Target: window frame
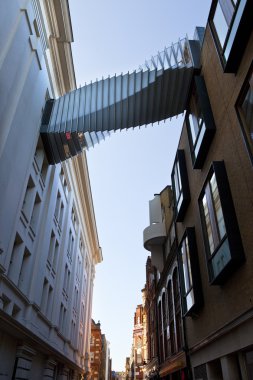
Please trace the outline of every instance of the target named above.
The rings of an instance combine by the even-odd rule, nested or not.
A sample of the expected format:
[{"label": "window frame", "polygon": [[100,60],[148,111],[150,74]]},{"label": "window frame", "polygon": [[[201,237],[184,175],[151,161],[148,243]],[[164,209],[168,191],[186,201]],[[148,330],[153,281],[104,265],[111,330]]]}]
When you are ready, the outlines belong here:
[{"label": "window frame", "polygon": [[[236,269],[244,262],[245,258],[238,224],[227,174],[224,161],[214,161],[212,164],[198,200],[199,204],[199,209],[203,235],[205,248],[207,267],[208,267],[209,281],[211,285],[223,285]],[[206,193],[207,184],[210,183],[213,173],[215,175],[220,202],[226,234],[222,236],[212,252],[210,252],[210,247],[207,234],[206,225],[206,220],[204,214],[202,203],[203,198]],[[221,259],[223,258],[222,253],[226,244],[229,250],[230,257],[219,272],[215,274],[213,264],[220,253]],[[216,224],[216,225],[218,229],[218,224]]]},{"label": "window frame", "polygon": [[[203,299],[202,286],[199,266],[197,244],[196,245],[195,228],[193,227],[187,227],[184,233],[178,248],[178,253],[179,271],[181,292],[182,306],[182,312],[184,317],[189,316],[193,317],[200,310],[203,305]],[[188,249],[187,272],[189,277],[189,266],[190,264],[191,280],[191,285],[187,291],[186,291],[184,270],[183,267],[182,253],[181,248],[187,238],[188,242]],[[193,293],[194,302],[190,308],[187,307],[187,297],[192,291]]]},{"label": "window frame", "polygon": [[[220,0],[214,0],[212,3],[208,21],[214,41],[218,53],[224,72],[229,73],[236,73],[240,64],[243,55],[251,32],[251,28],[253,21],[253,4],[251,0],[239,0],[235,1],[230,0],[231,7],[235,6],[231,17],[230,24],[225,20],[228,26],[223,46],[221,44],[218,32],[215,26],[214,19],[216,13],[217,5],[221,3]],[[222,10],[222,6],[220,4],[221,11],[223,14],[224,19],[226,18]],[[229,0],[223,0],[224,2],[223,8],[225,6],[225,2]]]},{"label": "window frame", "polygon": [[[182,222],[186,211],[188,206],[190,202],[190,193],[188,177],[185,157],[184,150],[178,149],[176,155],[171,175],[172,186],[173,190],[174,204],[174,208],[175,218],[176,222]],[[177,198],[177,188],[175,182],[175,173],[180,174],[180,179],[178,179],[178,184],[181,185],[179,191],[179,195]]]},{"label": "window frame", "polygon": [[242,110],[242,105],[244,101],[248,91],[250,87],[249,83],[251,79],[253,82],[253,61],[248,72],[245,80],[242,87],[235,105],[236,112],[238,117],[241,129],[243,136],[248,152],[252,164],[253,166],[253,135],[252,138],[252,144],[249,140],[249,134],[247,131],[248,127],[246,123],[244,114]]},{"label": "window frame", "polygon": [[[189,143],[190,148],[193,167],[195,169],[202,169],[205,160],[207,155],[215,133],[216,129],[215,123],[210,103],[208,94],[203,76],[196,75],[193,82],[190,99],[186,115],[185,120]],[[203,120],[201,126],[198,130],[195,140],[192,135],[192,123],[190,119],[192,114],[191,109],[194,104],[195,109],[201,111],[201,116]]]}]

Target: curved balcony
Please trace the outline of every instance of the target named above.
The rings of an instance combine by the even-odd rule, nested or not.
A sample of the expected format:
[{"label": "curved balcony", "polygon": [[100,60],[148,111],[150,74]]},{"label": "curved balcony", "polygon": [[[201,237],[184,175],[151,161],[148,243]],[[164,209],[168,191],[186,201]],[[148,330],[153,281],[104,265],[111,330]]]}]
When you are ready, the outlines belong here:
[{"label": "curved balcony", "polygon": [[152,247],[162,245],[166,238],[166,234],[165,225],[162,221],[162,223],[158,223],[152,224],[144,229],[143,234],[143,242],[144,248],[148,250],[148,251],[152,251]]}]

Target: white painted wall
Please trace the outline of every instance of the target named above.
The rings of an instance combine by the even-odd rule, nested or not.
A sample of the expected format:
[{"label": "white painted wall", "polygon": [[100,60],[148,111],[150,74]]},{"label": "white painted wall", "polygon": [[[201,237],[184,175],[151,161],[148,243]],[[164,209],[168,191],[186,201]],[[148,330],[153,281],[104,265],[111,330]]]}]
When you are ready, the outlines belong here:
[{"label": "white painted wall", "polygon": [[[58,378],[64,378],[58,364],[65,364],[66,371],[72,367],[71,362],[79,367],[78,371],[69,373],[70,379],[85,370],[85,354],[89,352],[89,337],[95,261],[93,244],[90,240],[86,223],[80,210],[82,206],[75,187],[78,186],[71,162],[47,168],[46,176],[40,167],[43,151],[42,145],[35,155],[39,134],[40,122],[46,94],[57,95],[55,75],[49,49],[44,52],[34,26],[34,5],[43,4],[40,9],[42,17],[37,23],[44,21],[45,41],[49,38],[50,28],[45,14],[44,3],[36,0],[32,1],[13,0],[0,3],[0,180],[0,323],[0,348],[0,357],[6,360],[0,360],[0,378],[11,378],[17,353],[22,352],[30,358],[32,365],[27,374],[27,378],[42,378],[48,370],[53,378],[54,367],[58,374]],[[73,238],[72,255],[69,254],[69,230]],[[54,256],[51,242],[57,241],[58,245]],[[66,265],[70,273],[68,282],[64,277]],[[32,350],[24,348],[17,350],[20,344],[29,346]],[[73,223],[72,207],[74,207],[76,222]],[[63,316],[66,308],[62,329],[59,323]],[[35,343],[26,338],[31,335]],[[87,170],[84,164],[80,170]],[[62,216],[60,212],[61,204],[63,208]],[[82,239],[83,249],[79,247]],[[17,334],[18,328],[22,333]],[[60,198],[60,210],[58,206]]]}]

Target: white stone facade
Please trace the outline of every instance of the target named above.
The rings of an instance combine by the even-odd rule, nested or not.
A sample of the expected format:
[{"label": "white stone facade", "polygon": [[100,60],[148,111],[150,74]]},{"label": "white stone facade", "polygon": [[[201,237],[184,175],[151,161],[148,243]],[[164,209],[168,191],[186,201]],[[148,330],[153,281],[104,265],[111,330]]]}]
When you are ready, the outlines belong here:
[{"label": "white stone facade", "polygon": [[0,379],[80,379],[88,369],[91,311],[95,265],[102,260],[97,233],[86,159],[84,154],[62,165],[49,166],[39,136],[40,120],[47,97],[56,97],[75,88],[75,78],[70,45],[73,39],[67,0],[11,0],[0,4],[0,208]]}]

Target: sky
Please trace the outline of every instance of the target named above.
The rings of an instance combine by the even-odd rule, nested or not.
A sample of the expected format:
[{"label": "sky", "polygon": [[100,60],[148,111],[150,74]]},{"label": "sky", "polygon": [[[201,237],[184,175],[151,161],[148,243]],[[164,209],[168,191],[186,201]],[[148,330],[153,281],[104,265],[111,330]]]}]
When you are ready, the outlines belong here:
[{"label": "sky", "polygon": [[[182,125],[184,119],[180,116],[164,123],[128,131],[117,132],[87,152],[90,179],[100,245],[102,248],[103,262],[97,265],[94,288],[92,317],[96,321],[100,321],[102,330],[110,344],[112,368],[117,371],[124,370],[125,360],[131,351],[134,313],[137,305],[142,303],[141,291],[145,283],[145,265],[149,252],[143,248],[143,231],[149,224],[149,200],[171,183],[171,173]],[[74,40],[72,47],[77,86],[111,75],[133,71],[159,51],[186,36],[193,38],[195,26],[205,26],[210,6],[212,0],[69,0]]]}]

